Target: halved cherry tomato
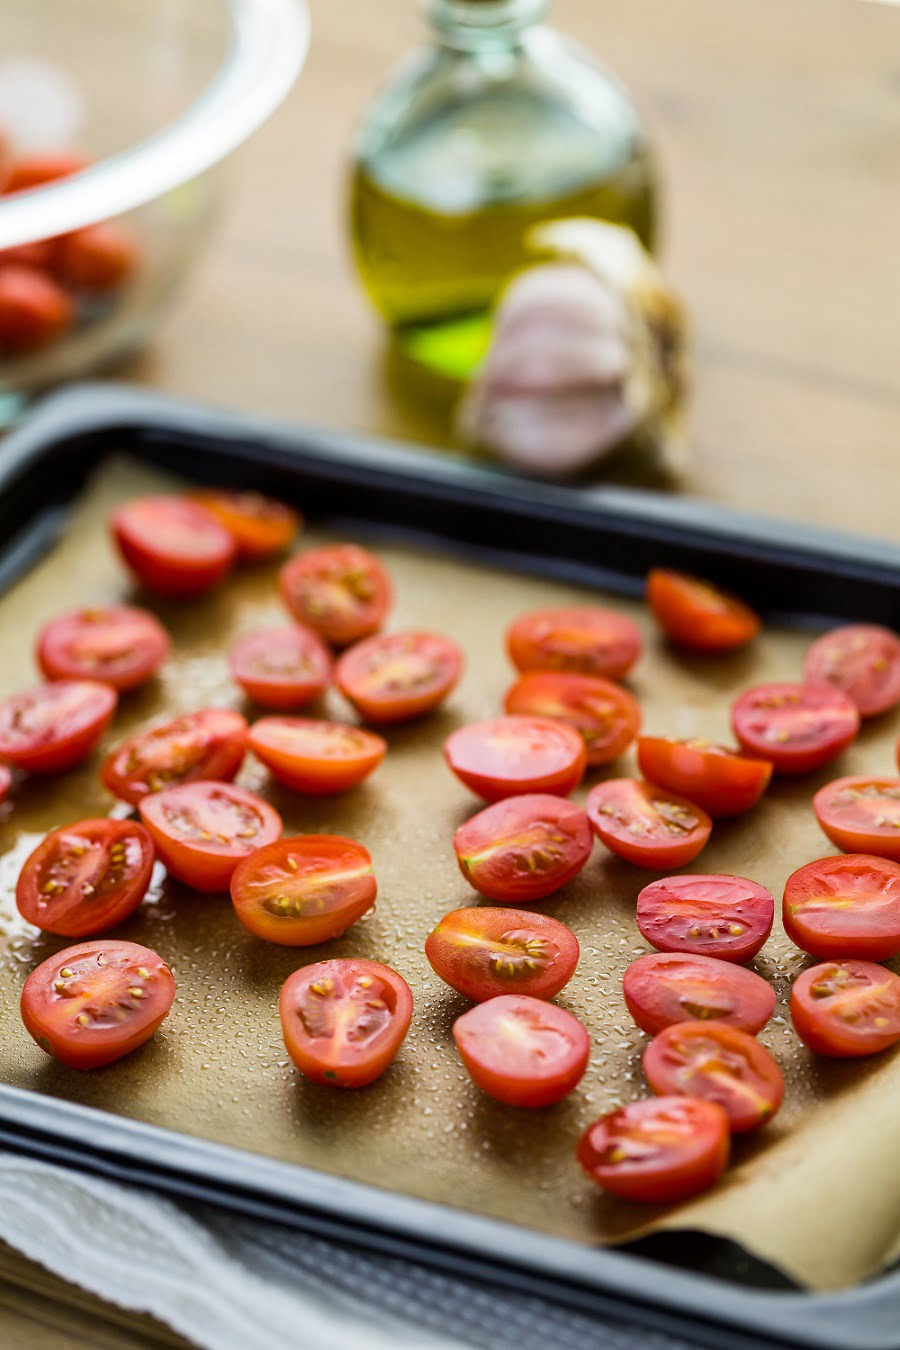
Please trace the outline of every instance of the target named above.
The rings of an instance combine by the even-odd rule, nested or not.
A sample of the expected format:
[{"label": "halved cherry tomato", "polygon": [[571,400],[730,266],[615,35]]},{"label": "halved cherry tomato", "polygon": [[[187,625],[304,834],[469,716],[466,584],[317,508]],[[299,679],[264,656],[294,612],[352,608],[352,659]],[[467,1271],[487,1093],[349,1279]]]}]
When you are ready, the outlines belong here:
[{"label": "halved cherry tomato", "polygon": [[113,512],[110,522],[111,531],[123,559],[143,586],[162,595],[175,598],[189,598],[199,596],[223,580],[232,567],[236,551],[232,537],[210,512],[187,498],[173,495],[156,495],[130,501]]},{"label": "halved cherry tomato", "polygon": [[751,1035],[725,1023],[701,1021],[687,1021],[670,1026],[658,1034],[644,1052],[643,1061],[644,1072],[654,1092],[660,1095],[671,1094],[705,1098],[722,1106],[728,1116],[732,1133],[753,1130],[773,1118],[783,1100],[784,1082],[781,1070],[769,1052]]},{"label": "halved cherry tomato", "polygon": [[774,914],[774,900],[770,892],[756,882],[742,877],[724,874],[703,875],[695,874],[662,878],[644,888],[639,894],[637,904],[637,925],[643,936],[659,950],[715,957],[737,963],[747,962],[761,949],[771,932]]},{"label": "halved cherry tomato", "polygon": [[543,792],[566,796],[581,782],[586,764],[586,751],[581,737],[564,723],[538,717],[508,716],[465,726],[452,733],[444,743],[444,754],[450,768],[467,787],[488,801],[494,802],[509,796]]},{"label": "halved cherry tomato", "polygon": [[537,1108],[552,1105],[571,1093],[583,1077],[589,1058],[590,1038],[582,1023],[567,1011],[541,999],[520,995],[502,995],[481,1003],[458,1017],[453,1026],[453,1034],[462,1060],[471,1078],[479,1088],[505,1104],[520,1107]]},{"label": "halved cherry tomato", "polygon": [[570,980],[578,963],[580,950],[576,937],[565,925],[546,915],[527,913],[508,908],[470,907],[452,911],[442,919],[426,940],[425,953],[433,969],[449,986],[478,1003],[511,992],[542,999],[553,998]]},{"label": "halved cherry tomato", "polygon": [[175,982],[169,966],[152,950],[132,942],[99,939],[72,946],[43,961],[29,976],[22,990],[21,1013],[25,1027],[42,1049],[70,1068],[89,1069],[108,1064],[137,1049],[154,1034],[171,1008],[175,995]]},{"label": "halved cherry tomato", "polygon": [[80,228],[59,237],[54,243],[52,265],[56,277],[75,290],[91,294],[113,291],[124,284],[137,270],[140,254],[137,237],[129,227],[120,221],[105,221]]},{"label": "halved cherry tomato", "polygon": [[583,868],[591,853],[594,837],[585,811],[565,799],[547,794],[531,794],[510,798],[493,804],[464,823],[454,835],[454,847],[462,874],[475,889],[493,899],[511,905],[528,904],[548,896],[573,879]]},{"label": "halved cherry tomato", "polygon": [[812,772],[824,766],[851,742],[859,731],[860,719],[856,706],[846,694],[829,686],[786,683],[772,683],[748,689],[737,698],[732,707],[732,726],[739,742],[746,751],[769,759],[778,773],[794,775]]},{"label": "halved cherry tomato", "polygon": [[150,679],[166,658],[170,649],[169,636],[157,619],[146,610],[125,606],[112,606],[79,610],[54,619],[40,631],[37,646],[37,661],[46,679],[94,679],[110,685],[121,692],[133,689]]},{"label": "halved cherry tomato", "polygon": [[356,644],[341,656],[336,666],[335,677],[338,687],[366,721],[376,725],[401,722],[418,717],[436,708],[454,688],[462,672],[465,657],[455,642],[445,636],[419,631],[406,631],[371,637]]},{"label": "halved cherry tomato", "polygon": [[638,866],[659,870],[683,866],[697,856],[709,839],[713,822],[704,810],[685,798],[649,783],[628,779],[612,779],[595,785],[588,794],[586,808],[596,836],[616,855]]},{"label": "halved cherry tomato", "polygon": [[813,966],[802,972],[794,982],[791,993],[790,1008],[795,1030],[808,1047],[816,1053],[839,1058],[859,1057],[883,1051],[900,1040],[900,977],[880,965],[865,960],[843,959]]},{"label": "halved cherry tomato", "polygon": [[900,861],[900,779],[883,777],[851,776],[834,780],[818,791],[813,798],[813,810],[823,831],[833,843],[849,852],[865,852]]},{"label": "halved cherry tomato", "polygon": [[760,618],[743,601],[707,582],[683,573],[664,569],[654,569],[648,574],[646,592],[647,602],[659,625],[672,642],[690,650],[709,653],[727,652],[744,646],[758,633]]},{"label": "halved cherry tomato", "polygon": [[363,846],[351,839],[330,835],[305,835],[281,839],[255,851],[240,863],[231,877],[231,896],[238,919],[252,934],[286,946],[309,946],[340,936],[374,905],[377,889],[371,856]]},{"label": "halved cherry tomato", "polygon": [[569,671],[612,679],[622,678],[640,657],[642,638],[637,625],[626,616],[597,606],[583,605],[533,611],[520,616],[507,630],[506,645],[510,660],[519,671]]},{"label": "halved cherry tomato", "polygon": [[91,680],[59,680],[12,696],[0,702],[0,755],[19,767],[34,773],[60,773],[80,763],[94,748],[108,725],[117,704],[117,695],[109,685]]},{"label": "halved cherry tomato", "polygon": [[68,295],[51,277],[31,267],[7,261],[0,268],[0,350],[13,355],[24,355],[48,346],[70,327],[74,319],[74,308]]},{"label": "halved cherry tomato", "polygon": [[666,1096],[632,1102],[601,1118],[584,1133],[577,1150],[578,1161],[590,1177],[610,1193],[630,1201],[667,1204],[685,1200],[712,1187],[727,1166],[730,1149],[729,1117],[719,1104],[699,1098]]},{"label": "halved cherry tomato", "polygon": [[773,767],[770,761],[741,753],[702,739],[679,740],[668,738],[642,736],[637,741],[638,766],[647,779],[669,790],[682,794],[705,810],[714,819],[743,813],[756,805],[770,781]]},{"label": "halved cherry tomato", "polygon": [[139,806],[141,817],[153,838],[160,858],[170,873],[186,885],[203,892],[225,891],[239,862],[249,854],[276,840],[282,833],[282,819],[271,806],[254,794],[232,784],[198,780],[163,790],[142,800]]},{"label": "halved cherry tomato", "polygon": [[870,717],[886,712],[900,702],[900,638],[889,629],[875,625],[859,624],[839,627],[818,638],[809,648],[804,663],[804,678],[810,684],[827,684],[843,690],[853,701],[862,717]]},{"label": "halved cherry tomato", "polygon": [[329,795],[343,792],[359,784],[380,764],[387,750],[387,743],[381,736],[359,728],[331,722],[282,716],[263,718],[251,725],[249,737],[249,746],[278,781],[292,790],[311,795]]},{"label": "halved cherry tomato", "polygon": [[302,518],[299,513],[282,502],[253,491],[229,491],[221,489],[201,491],[193,494],[195,500],[212,513],[233,537],[240,559],[251,563],[269,558],[282,552],[290,545],[302,526]]},{"label": "halved cherry tomato", "polygon": [[534,671],[522,675],[507,693],[504,706],[507,713],[562,719],[581,735],[585,744],[588,765],[602,765],[621,755],[634,738],[640,726],[641,715],[638,703],[625,689],[609,680],[579,673]]},{"label": "halved cherry tomato", "polygon": [[73,151],[48,151],[17,157],[13,161],[2,189],[6,193],[29,190],[80,172],[89,167],[90,162],[87,157]]},{"label": "halved cherry tomato", "polygon": [[667,952],[656,952],[639,958],[628,967],[623,978],[623,994],[630,1013],[639,1028],[653,1036],[670,1025],[687,1020],[717,1020],[753,1034],[758,1033],[770,1018],[775,1007],[775,991],[768,982],[753,972],[713,957]]},{"label": "halved cherry tomato", "polygon": [[785,885],[783,901],[783,923],[788,937],[801,949],[819,957],[856,957],[882,962],[900,953],[900,864],[883,858],[862,854],[849,854],[825,858],[809,863],[792,873]]},{"label": "halved cherry tomato", "polygon": [[16,886],[16,903],[25,920],[49,932],[69,937],[88,937],[118,925],[138,908],[150,884],[155,855],[152,839],[146,829],[134,821],[118,821],[107,819],[86,819],[50,832],[25,862]]},{"label": "halved cherry tomato", "polygon": [[298,969],[283,983],[279,1005],[285,1044],[294,1063],[303,1075],[320,1084],[346,1088],[363,1088],[377,1079],[391,1065],[410,1026],[414,997],[405,980],[391,968],[371,960],[343,958],[324,961]]},{"label": "halved cherry tomato", "polygon": [[244,759],[247,741],[247,723],[241,715],[229,709],[208,709],[185,715],[140,733],[117,746],[105,760],[101,770],[101,778],[107,789],[117,797],[136,805],[148,794],[198,779],[228,781],[234,778]]},{"label": "halved cherry tomato", "polygon": [[297,626],[253,631],[239,638],[230,652],[229,663],[232,676],[250,698],[265,707],[282,710],[301,708],[323,693],[331,680],[332,664],[330,652],[313,629]]},{"label": "halved cherry tomato", "polygon": [[372,634],[381,627],[392,604],[392,587],[387,573],[376,557],[358,545],[345,544],[325,547],[295,557],[280,570],[279,583],[282,599],[295,618],[311,627],[334,646],[342,647]]}]

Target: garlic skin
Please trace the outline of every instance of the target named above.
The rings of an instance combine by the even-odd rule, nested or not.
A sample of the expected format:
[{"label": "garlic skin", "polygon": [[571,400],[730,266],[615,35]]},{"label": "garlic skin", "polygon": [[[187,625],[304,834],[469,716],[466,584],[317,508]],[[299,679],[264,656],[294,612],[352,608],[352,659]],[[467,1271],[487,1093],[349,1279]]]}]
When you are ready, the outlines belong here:
[{"label": "garlic skin", "polygon": [[629,439],[649,447],[673,469],[679,469],[685,452],[681,416],[686,377],[684,320],[680,304],[664,284],[655,265],[631,230],[590,219],[553,221],[530,230],[525,246],[536,262],[515,276],[497,302],[490,348],[458,409],[458,428],[465,442],[490,450],[511,464],[541,476],[567,476],[583,470]]}]

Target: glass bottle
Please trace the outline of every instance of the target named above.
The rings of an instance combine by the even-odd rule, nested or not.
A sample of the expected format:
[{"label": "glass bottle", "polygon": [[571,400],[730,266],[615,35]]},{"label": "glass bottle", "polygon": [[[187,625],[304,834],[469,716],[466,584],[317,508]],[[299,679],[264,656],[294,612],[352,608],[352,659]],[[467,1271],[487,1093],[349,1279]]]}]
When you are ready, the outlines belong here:
[{"label": "glass bottle", "polygon": [[355,260],[365,289],[409,356],[452,378],[464,378],[476,367],[490,336],[490,306],[504,280],[523,260],[522,238],[532,224],[556,217],[592,216],[631,226],[647,246],[653,246],[656,223],[656,188],[653,161],[634,106],[622,85],[579,46],[540,23],[547,0],[424,0],[436,43],[410,57],[372,104],[357,135],[351,172],[350,215]]}]

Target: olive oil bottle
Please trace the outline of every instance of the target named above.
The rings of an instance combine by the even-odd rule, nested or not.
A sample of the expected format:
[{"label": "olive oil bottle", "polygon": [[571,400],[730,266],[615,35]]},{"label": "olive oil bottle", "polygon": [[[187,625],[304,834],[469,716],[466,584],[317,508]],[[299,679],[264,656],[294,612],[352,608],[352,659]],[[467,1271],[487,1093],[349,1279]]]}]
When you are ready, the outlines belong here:
[{"label": "olive oil bottle", "polygon": [[426,10],[437,38],[433,46],[413,55],[376,99],[358,133],[351,172],[350,217],[355,259],[364,287],[407,354],[449,378],[466,379],[482,357],[490,335],[490,307],[504,281],[523,260],[523,238],[531,225],[557,217],[592,216],[629,226],[652,248],[656,224],[656,181],[651,153],[627,91],[579,47],[541,24],[546,0],[426,0]]}]

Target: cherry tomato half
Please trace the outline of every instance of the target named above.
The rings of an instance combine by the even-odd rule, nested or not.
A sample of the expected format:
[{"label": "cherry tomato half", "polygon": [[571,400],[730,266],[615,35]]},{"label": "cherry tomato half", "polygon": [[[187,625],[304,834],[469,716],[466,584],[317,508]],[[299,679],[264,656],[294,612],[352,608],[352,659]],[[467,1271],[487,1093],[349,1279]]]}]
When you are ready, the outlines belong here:
[{"label": "cherry tomato half", "polygon": [[281,553],[290,545],[302,526],[302,516],[282,502],[253,491],[229,491],[221,489],[201,491],[193,494],[194,499],[215,517],[232,536],[240,559],[249,562],[260,561]]},{"label": "cherry tomato half", "polygon": [[680,572],[654,568],[648,575],[646,592],[647,602],[654,616],[668,638],[675,644],[690,650],[709,653],[727,652],[744,646],[759,632],[760,618],[741,600],[707,582]]},{"label": "cherry tomato half", "polygon": [[900,702],[900,638],[889,629],[875,625],[858,624],[839,627],[818,638],[808,650],[804,663],[804,679],[811,684],[826,684],[841,689],[852,699],[862,717],[870,717],[886,712]]},{"label": "cherry tomato half", "polygon": [[80,763],[96,745],[111,719],[117,703],[117,694],[106,684],[88,680],[72,681],[59,680],[12,696],[0,702],[0,755],[19,767],[34,773],[60,773]]},{"label": "cherry tomato half", "polygon": [[657,952],[640,957],[629,966],[623,977],[623,994],[630,1013],[639,1028],[653,1036],[672,1024],[688,1020],[717,1020],[753,1034],[758,1033],[771,1017],[775,1004],[775,990],[757,974],[716,958],[673,952]]},{"label": "cherry tomato half", "polygon": [[887,960],[900,952],[900,864],[864,853],[821,858],[798,869],[786,881],[783,902],[783,923],[788,937],[801,949],[819,957],[857,957],[873,961]]},{"label": "cherry tomato half", "polygon": [[136,688],[154,675],[169,653],[170,641],[167,632],[153,615],[144,610],[126,606],[113,606],[80,610],[55,618],[40,631],[37,646],[37,661],[44,676],[49,680],[72,679],[91,679],[103,682],[122,692]]},{"label": "cherry tomato half", "polygon": [[551,793],[565,797],[581,782],[586,764],[586,751],[581,737],[568,725],[545,718],[509,716],[464,726],[453,733],[445,741],[444,754],[450,768],[467,787],[488,801],[494,802],[506,797],[530,793]]},{"label": "cherry tomato half", "polygon": [[426,940],[425,953],[433,969],[446,983],[468,998],[480,1002],[512,992],[542,999],[553,998],[570,980],[578,963],[580,950],[576,937],[565,925],[546,915],[527,913],[508,908],[470,907],[452,911],[442,919]]},{"label": "cherry tomato half", "polygon": [[713,819],[741,814],[756,805],[767,787],[772,776],[772,764],[768,760],[749,756],[703,739],[680,740],[647,736],[638,738],[637,748],[638,764],[646,778],[666,789],[683,795],[703,808]]},{"label": "cherry tomato half", "polygon": [[83,171],[89,167],[90,161],[76,151],[54,151],[38,152],[14,158],[3,186],[3,191],[9,193],[31,189]]},{"label": "cherry tomato half", "polygon": [[586,808],[595,833],[602,843],[619,857],[638,866],[659,870],[683,866],[697,856],[708,840],[712,827],[711,819],[702,808],[682,797],[649,783],[628,779],[612,779],[595,785],[588,794]]},{"label": "cherry tomato half", "polygon": [[240,862],[231,879],[231,896],[238,919],[252,934],[285,946],[309,946],[340,936],[374,905],[377,889],[371,857],[364,847],[351,839],[330,835],[304,835],[282,839],[257,850]]},{"label": "cherry tomato half", "polygon": [[173,495],[156,495],[133,500],[118,508],[111,516],[110,528],[123,559],[137,578],[147,589],[168,597],[187,598],[199,596],[221,582],[231,570],[236,551],[232,537],[208,511],[187,498]]},{"label": "cherry tomato half", "polygon": [[732,1133],[748,1132],[773,1118],[783,1101],[784,1083],[781,1071],[771,1054],[751,1035],[725,1023],[690,1020],[670,1026],[658,1034],[644,1052],[643,1061],[644,1072],[654,1092],[660,1095],[673,1094],[704,1098],[722,1106],[727,1113]]},{"label": "cherry tomato half", "polygon": [[541,610],[527,613],[517,618],[507,631],[506,644],[510,659],[518,671],[570,671],[613,679],[622,678],[640,657],[642,638],[637,625],[626,616],[597,606],[584,605]]},{"label": "cherry tomato half", "polygon": [[303,1075],[321,1084],[345,1088],[362,1088],[377,1079],[392,1063],[409,1028],[414,1001],[407,982],[393,969],[368,959],[330,959],[301,968],[288,978],[282,988],[279,1005],[285,1043],[292,1060]]},{"label": "cherry tomato half", "polygon": [[281,710],[301,708],[323,693],[331,680],[332,662],[329,649],[312,629],[297,625],[288,627],[251,632],[238,639],[228,656],[232,677],[243,689],[247,696],[264,707]]},{"label": "cherry tomato half", "polygon": [[69,937],[89,937],[119,924],[138,908],[150,883],[155,855],[152,839],[143,826],[131,821],[116,821],[106,818],[83,820],[50,832],[25,862],[16,886],[16,905],[25,919],[43,930]]},{"label": "cherry tomato half", "polygon": [[137,270],[140,257],[140,250],[137,238],[133,231],[121,221],[106,221],[79,228],[60,237],[54,243],[52,265],[55,275],[68,286],[88,294],[101,294],[116,290],[132,277]]},{"label": "cherry tomato half", "polygon": [[139,804],[141,818],[152,836],[160,858],[170,873],[189,887],[202,892],[226,891],[237,864],[249,854],[276,840],[282,833],[282,821],[275,809],[254,794],[232,784],[199,780],[166,789],[146,797]]},{"label": "cherry tomato half", "polygon": [[631,1201],[660,1204],[680,1202],[709,1189],[723,1173],[729,1159],[730,1136],[728,1116],[719,1104],[700,1098],[665,1096],[630,1103],[597,1120],[583,1135],[578,1148],[578,1160],[591,1179],[616,1196]]},{"label": "cherry tomato half", "polygon": [[793,775],[812,772],[824,766],[853,740],[859,729],[859,714],[853,701],[841,691],[828,686],[785,683],[773,683],[748,689],[737,698],[732,707],[732,726],[740,744],[747,751],[771,760],[776,772]]},{"label": "cherry tomato half", "polygon": [[393,600],[391,583],[387,573],[376,557],[358,545],[345,544],[325,547],[295,557],[280,570],[279,583],[282,600],[295,618],[312,628],[334,646],[342,647],[372,634],[382,626]]},{"label": "cherry tomato half", "polygon": [[573,879],[583,868],[591,853],[594,837],[585,811],[566,800],[549,794],[531,794],[510,798],[493,804],[470,819],[455,832],[454,847],[462,874],[475,889],[492,899],[511,905],[528,904],[548,896]]},{"label": "cherry tomato half", "polygon": [[329,795],[343,792],[359,784],[381,764],[387,750],[387,743],[382,737],[362,729],[332,722],[288,717],[266,717],[252,724],[249,736],[249,746],[280,783],[292,790],[310,795]]},{"label": "cherry tomato half", "polygon": [[834,780],[818,791],[813,798],[813,808],[820,826],[829,839],[840,848],[852,852],[865,852],[900,861],[900,779],[881,777],[852,776]]},{"label": "cherry tomato half", "polygon": [[574,728],[584,739],[588,765],[602,765],[620,756],[634,738],[640,726],[641,714],[636,700],[621,686],[600,677],[575,673],[534,671],[522,675],[507,693],[504,706],[507,713],[560,719]]},{"label": "cherry tomato half", "polygon": [[814,966],[802,972],[794,982],[791,993],[790,1008],[795,1030],[808,1047],[816,1053],[839,1058],[859,1057],[883,1051],[900,1040],[900,977],[880,965],[863,960],[843,959]]},{"label": "cherry tomato half", "polygon": [[590,1039],[585,1027],[570,1013],[542,999],[520,995],[501,995],[481,1003],[460,1016],[453,1025],[453,1034],[462,1060],[471,1078],[478,1087],[506,1105],[536,1108],[552,1105],[571,1093],[583,1077],[589,1059]]},{"label": "cherry tomato half", "polygon": [[132,942],[99,939],[72,946],[43,961],[29,976],[22,990],[21,1013],[25,1027],[42,1049],[70,1068],[89,1069],[108,1064],[137,1049],[154,1034],[170,1010],[175,994],[175,981],[167,964],[152,950]]},{"label": "cherry tomato half", "polygon": [[356,644],[341,656],[336,667],[335,676],[338,687],[366,721],[376,725],[401,722],[421,716],[437,707],[454,688],[462,672],[464,660],[462,651],[451,639],[440,635],[418,631],[406,631],[371,637]]},{"label": "cherry tomato half", "polygon": [[117,746],[105,760],[101,770],[101,778],[107,789],[117,797],[136,805],[148,794],[198,779],[228,781],[234,778],[244,758],[247,740],[247,723],[243,717],[228,709],[208,709],[185,715],[140,733]]},{"label": "cherry tomato half", "polygon": [[73,304],[66,292],[50,277],[34,268],[5,260],[0,268],[0,350],[13,355],[25,355],[48,346],[73,325],[75,314]]},{"label": "cherry tomato half", "polygon": [[761,949],[771,932],[774,914],[774,900],[770,892],[757,883],[742,877],[724,874],[700,875],[669,876],[650,884],[639,893],[637,904],[637,925],[643,936],[658,950],[714,957],[737,963],[747,962]]}]

